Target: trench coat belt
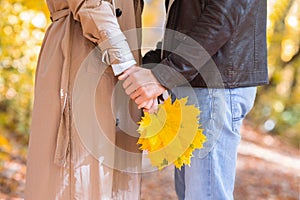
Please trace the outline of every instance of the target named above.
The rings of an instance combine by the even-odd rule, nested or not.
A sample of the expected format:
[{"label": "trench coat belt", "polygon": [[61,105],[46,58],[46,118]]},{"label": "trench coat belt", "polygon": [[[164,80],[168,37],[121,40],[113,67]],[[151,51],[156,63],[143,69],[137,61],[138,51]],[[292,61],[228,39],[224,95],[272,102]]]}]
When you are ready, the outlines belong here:
[{"label": "trench coat belt", "polygon": [[54,158],[54,163],[60,167],[65,166],[67,158],[70,153],[71,149],[71,129],[70,124],[71,118],[70,114],[71,106],[71,98],[69,86],[70,78],[71,57],[72,50],[73,32],[74,31],[73,26],[75,22],[71,13],[67,7],[66,9],[61,10],[51,13],[51,19],[53,23],[54,23],[60,19],[64,18],[65,22],[65,29],[64,34],[61,41],[62,45],[62,52],[64,59],[61,71],[60,91],[58,92],[60,97],[60,119],[58,128],[57,133],[56,146]]}]

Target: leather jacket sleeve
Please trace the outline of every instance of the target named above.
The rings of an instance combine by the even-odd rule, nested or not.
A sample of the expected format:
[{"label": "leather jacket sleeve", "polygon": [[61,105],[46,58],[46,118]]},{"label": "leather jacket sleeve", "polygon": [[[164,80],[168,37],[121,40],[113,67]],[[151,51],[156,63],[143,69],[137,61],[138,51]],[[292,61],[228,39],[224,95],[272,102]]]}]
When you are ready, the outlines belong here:
[{"label": "leather jacket sleeve", "polygon": [[[233,1],[235,0],[209,0],[202,12],[198,20],[191,30],[184,30],[186,34],[175,34],[175,40],[179,41],[179,46],[158,65],[151,70],[161,84],[167,88],[171,89],[179,85],[189,82],[195,78],[203,65],[208,62],[211,58],[225,43],[229,41],[236,28],[246,14],[248,6],[252,6],[256,0],[251,1],[247,0]],[[175,13],[178,15],[184,15],[184,13]]]},{"label": "leather jacket sleeve", "polygon": [[130,62],[135,63],[134,59],[128,44],[125,37],[120,28],[116,17],[113,5],[110,2],[102,0],[68,0],[71,12],[73,13],[74,19],[80,22],[82,27],[84,36],[91,41],[98,45],[102,52],[102,61],[109,65],[115,64],[116,65]]}]

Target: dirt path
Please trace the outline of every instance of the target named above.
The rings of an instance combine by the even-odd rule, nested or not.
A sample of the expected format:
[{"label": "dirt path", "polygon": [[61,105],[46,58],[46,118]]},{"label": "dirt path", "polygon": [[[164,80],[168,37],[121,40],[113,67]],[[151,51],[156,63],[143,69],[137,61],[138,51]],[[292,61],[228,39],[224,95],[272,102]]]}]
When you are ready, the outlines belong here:
[{"label": "dirt path", "polygon": [[[277,138],[266,134],[257,133],[248,126],[244,126],[242,130],[243,139],[239,147],[239,156],[237,166],[236,186],[234,195],[236,200],[300,200],[300,156],[299,149],[293,148],[285,144]],[[143,176],[142,193],[142,200],[176,200],[176,196],[174,188],[173,165],[161,171],[146,174]],[[5,164],[6,171],[0,175],[0,200],[13,200],[22,199],[24,189],[26,166],[17,160]]]}]

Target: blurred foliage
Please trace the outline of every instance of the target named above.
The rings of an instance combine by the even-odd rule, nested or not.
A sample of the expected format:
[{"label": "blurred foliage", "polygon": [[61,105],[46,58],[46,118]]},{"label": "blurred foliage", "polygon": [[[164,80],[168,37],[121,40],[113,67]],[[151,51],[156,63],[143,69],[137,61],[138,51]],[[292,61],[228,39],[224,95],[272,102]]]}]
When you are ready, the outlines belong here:
[{"label": "blurred foliage", "polygon": [[268,17],[268,57],[270,84],[259,88],[256,103],[254,108],[248,117],[251,121],[255,122],[260,129],[280,135],[283,139],[287,140],[297,146],[300,144],[300,74],[300,53],[299,49],[300,43],[300,0],[280,0],[274,1],[269,0]]},{"label": "blurred foliage", "polygon": [[23,166],[12,162],[17,160],[21,163],[25,163],[26,151],[29,133],[29,126],[32,107],[33,92],[34,74],[36,66],[38,54],[49,18],[47,8],[44,1],[24,0],[0,0],[0,93],[0,186],[0,193],[15,194],[19,187],[24,187],[24,182],[20,181],[25,177],[19,174],[24,174],[25,170]]},{"label": "blurred foliage", "polygon": [[48,24],[46,6],[44,1],[22,0],[0,0],[0,7],[0,81],[0,169],[1,167],[1,160],[6,159],[8,155],[12,153],[13,146],[17,143],[23,146],[27,145],[32,104],[34,75],[38,54],[47,24]]},{"label": "blurred foliage", "polygon": [[[143,15],[142,17],[143,23],[143,27],[162,27],[164,23],[165,15],[165,13],[164,0],[144,0],[145,4],[143,11]],[[162,38],[156,38],[156,40],[160,40]],[[153,14],[153,10],[155,10],[155,15]],[[146,39],[148,38],[143,38]]]}]

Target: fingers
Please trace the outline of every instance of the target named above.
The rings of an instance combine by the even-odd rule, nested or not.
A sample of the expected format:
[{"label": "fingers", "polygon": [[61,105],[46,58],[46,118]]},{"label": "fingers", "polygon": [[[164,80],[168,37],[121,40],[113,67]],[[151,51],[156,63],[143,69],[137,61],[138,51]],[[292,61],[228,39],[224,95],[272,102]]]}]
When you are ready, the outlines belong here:
[{"label": "fingers", "polygon": [[133,94],[136,90],[137,91],[140,86],[138,83],[134,82],[132,83],[127,87],[124,87],[125,89],[126,94],[129,95]]},{"label": "fingers", "polygon": [[123,80],[127,78],[128,76],[129,75],[125,72],[124,72],[119,76],[118,77],[119,80]]},{"label": "fingers", "polygon": [[120,80],[124,80],[128,77],[129,77],[130,74],[134,72],[138,71],[142,68],[135,66],[132,67],[124,71],[123,74],[122,74],[117,78]]},{"label": "fingers", "polygon": [[149,101],[149,100],[153,99],[153,98],[151,94],[151,88],[144,86],[143,87],[139,87],[137,90],[133,91],[131,95],[130,96],[131,99],[135,101],[135,102],[138,106],[139,109],[143,108],[144,106],[145,108],[145,102]]},{"label": "fingers", "polygon": [[[144,107],[143,108],[143,112],[153,113],[156,112],[156,111],[158,107],[158,102],[156,98],[155,99],[151,99],[149,102],[149,104],[148,104]],[[151,105],[151,106],[148,105],[152,104]]]},{"label": "fingers", "polygon": [[146,101],[139,105],[138,106],[144,109],[148,109],[147,110],[151,108],[153,104],[153,99],[149,99],[151,100]]},{"label": "fingers", "polygon": [[138,109],[144,108],[146,106],[144,102],[148,101],[148,99],[143,98],[145,97],[140,96],[139,97],[135,99],[135,103],[138,105]]},{"label": "fingers", "polygon": [[134,67],[132,67],[130,68],[125,71],[119,76],[118,77],[119,80],[124,80],[130,75],[131,71],[131,69]]},{"label": "fingers", "polygon": [[156,97],[153,102],[153,104],[150,109],[157,110],[158,106],[158,100]]},{"label": "fingers", "polygon": [[133,67],[124,72],[124,76],[122,75],[124,77],[120,77],[123,79],[126,75],[126,78],[123,83],[123,87],[125,90],[127,95],[129,95],[136,90],[141,86],[139,79],[137,78],[138,76],[138,71],[140,71],[139,67]]},{"label": "fingers", "polygon": [[143,93],[143,89],[141,88],[139,88],[130,94],[130,98],[134,100]]},{"label": "fingers", "polygon": [[[166,90],[161,86],[156,84],[149,84],[147,85],[142,86],[135,90],[129,89],[131,90],[126,91],[126,93],[130,94],[130,98],[133,99],[138,106],[140,108],[144,107],[140,105],[147,100],[156,98]],[[138,87],[137,85],[135,88]],[[134,88],[133,86],[132,88]]]},{"label": "fingers", "polygon": [[131,85],[133,82],[132,77],[128,76],[123,83],[124,84],[122,84],[124,89],[128,88],[130,84]]}]

